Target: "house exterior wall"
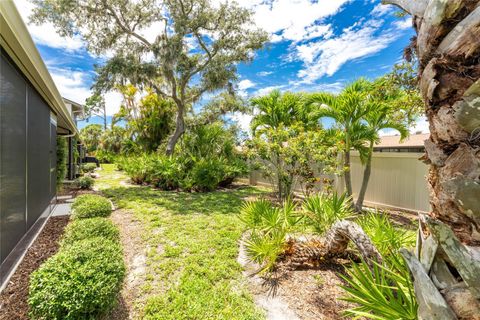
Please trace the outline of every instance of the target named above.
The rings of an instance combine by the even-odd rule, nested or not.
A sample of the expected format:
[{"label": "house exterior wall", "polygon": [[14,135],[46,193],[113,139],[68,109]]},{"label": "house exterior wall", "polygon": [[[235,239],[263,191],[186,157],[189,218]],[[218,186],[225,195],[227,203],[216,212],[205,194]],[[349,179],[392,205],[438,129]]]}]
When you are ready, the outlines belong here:
[{"label": "house exterior wall", "polygon": [[0,93],[0,131],[0,222],[0,263],[4,262],[17,244],[39,218],[50,213],[52,199],[55,195],[56,153],[56,119],[47,104],[9,58],[2,49],[0,60]]}]

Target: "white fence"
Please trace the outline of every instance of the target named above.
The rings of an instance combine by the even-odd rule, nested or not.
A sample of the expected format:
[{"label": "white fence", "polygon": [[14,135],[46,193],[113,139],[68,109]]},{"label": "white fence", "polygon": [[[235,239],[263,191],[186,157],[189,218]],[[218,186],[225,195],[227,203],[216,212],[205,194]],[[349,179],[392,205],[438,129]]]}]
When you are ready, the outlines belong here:
[{"label": "white fence", "polygon": [[[427,212],[430,210],[428,189],[426,180],[426,176],[428,172],[428,166],[419,160],[423,153],[395,152],[375,152],[372,159],[372,169],[367,191],[365,197],[365,204],[369,206],[378,207],[387,207],[419,212]],[[351,172],[354,198],[356,198],[362,182],[364,168],[360,161],[358,153],[353,152],[351,156]],[[271,182],[263,178],[261,172],[251,172],[249,183],[252,184],[269,185]],[[335,182],[335,188],[342,193],[344,189],[344,182],[343,177],[331,177]],[[295,190],[301,192],[303,188],[299,185],[295,185]],[[316,188],[321,189],[321,183]]]}]

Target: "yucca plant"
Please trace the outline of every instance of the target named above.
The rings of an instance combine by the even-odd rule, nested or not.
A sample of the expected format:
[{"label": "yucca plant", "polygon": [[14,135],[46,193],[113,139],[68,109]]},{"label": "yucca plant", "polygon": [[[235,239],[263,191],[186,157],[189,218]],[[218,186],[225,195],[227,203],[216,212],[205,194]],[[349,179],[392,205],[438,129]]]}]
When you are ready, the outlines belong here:
[{"label": "yucca plant", "polygon": [[345,315],[357,318],[361,317],[379,320],[404,319],[417,319],[417,310],[418,308],[409,271],[401,257],[393,255],[389,259],[389,264],[383,265],[373,262],[371,268],[364,260],[360,263],[353,263],[346,276],[341,274],[347,285],[340,287],[347,293],[341,299],[358,305],[345,311]]},{"label": "yucca plant", "polygon": [[307,223],[313,227],[318,234],[322,235],[338,220],[345,219],[353,215],[353,211],[350,205],[351,201],[345,194],[339,196],[336,192],[331,195],[320,193],[306,198],[303,205],[303,212]]},{"label": "yucca plant", "polygon": [[368,213],[357,221],[362,228],[370,238],[382,255],[383,256],[387,256],[393,254],[398,254],[398,250],[403,247],[414,247],[416,238],[414,232],[406,231],[403,229],[396,228],[389,218],[387,214],[377,211]]}]

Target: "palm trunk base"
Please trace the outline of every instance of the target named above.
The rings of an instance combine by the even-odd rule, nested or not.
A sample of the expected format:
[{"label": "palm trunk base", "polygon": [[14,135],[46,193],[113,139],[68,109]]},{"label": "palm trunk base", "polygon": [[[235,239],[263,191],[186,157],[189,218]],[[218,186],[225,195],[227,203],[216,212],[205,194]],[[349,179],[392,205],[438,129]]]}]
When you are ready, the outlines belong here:
[{"label": "palm trunk base", "polygon": [[367,263],[371,263],[372,260],[381,263],[382,257],[370,239],[359,225],[354,222],[346,220],[342,220],[336,222],[328,232],[324,238],[316,238],[305,241],[293,241],[290,251],[291,256],[289,261],[293,267],[297,267],[308,264],[314,264],[336,257],[343,256],[348,253],[347,248],[349,241],[353,242],[363,258]]}]

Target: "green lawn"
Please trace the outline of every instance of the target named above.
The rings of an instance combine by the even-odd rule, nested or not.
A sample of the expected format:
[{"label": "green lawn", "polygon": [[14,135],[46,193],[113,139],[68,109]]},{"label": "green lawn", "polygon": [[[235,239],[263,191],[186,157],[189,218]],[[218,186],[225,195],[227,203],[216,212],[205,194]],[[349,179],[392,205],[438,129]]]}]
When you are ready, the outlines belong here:
[{"label": "green lawn", "polygon": [[236,262],[238,251],[238,242],[243,230],[237,216],[244,198],[261,195],[265,191],[252,187],[206,193],[165,192],[148,187],[127,186],[120,183],[127,178],[120,172],[115,170],[114,165],[104,165],[96,185],[104,194],[112,199],[116,206],[134,214],[135,218],[141,222],[146,230],[143,235],[139,235],[146,247],[151,248],[147,254],[147,264],[146,281],[141,290],[149,297],[144,301],[138,301],[136,305],[141,307],[140,316],[144,319],[264,319],[263,313],[253,304],[252,296],[248,293],[240,265]]}]

